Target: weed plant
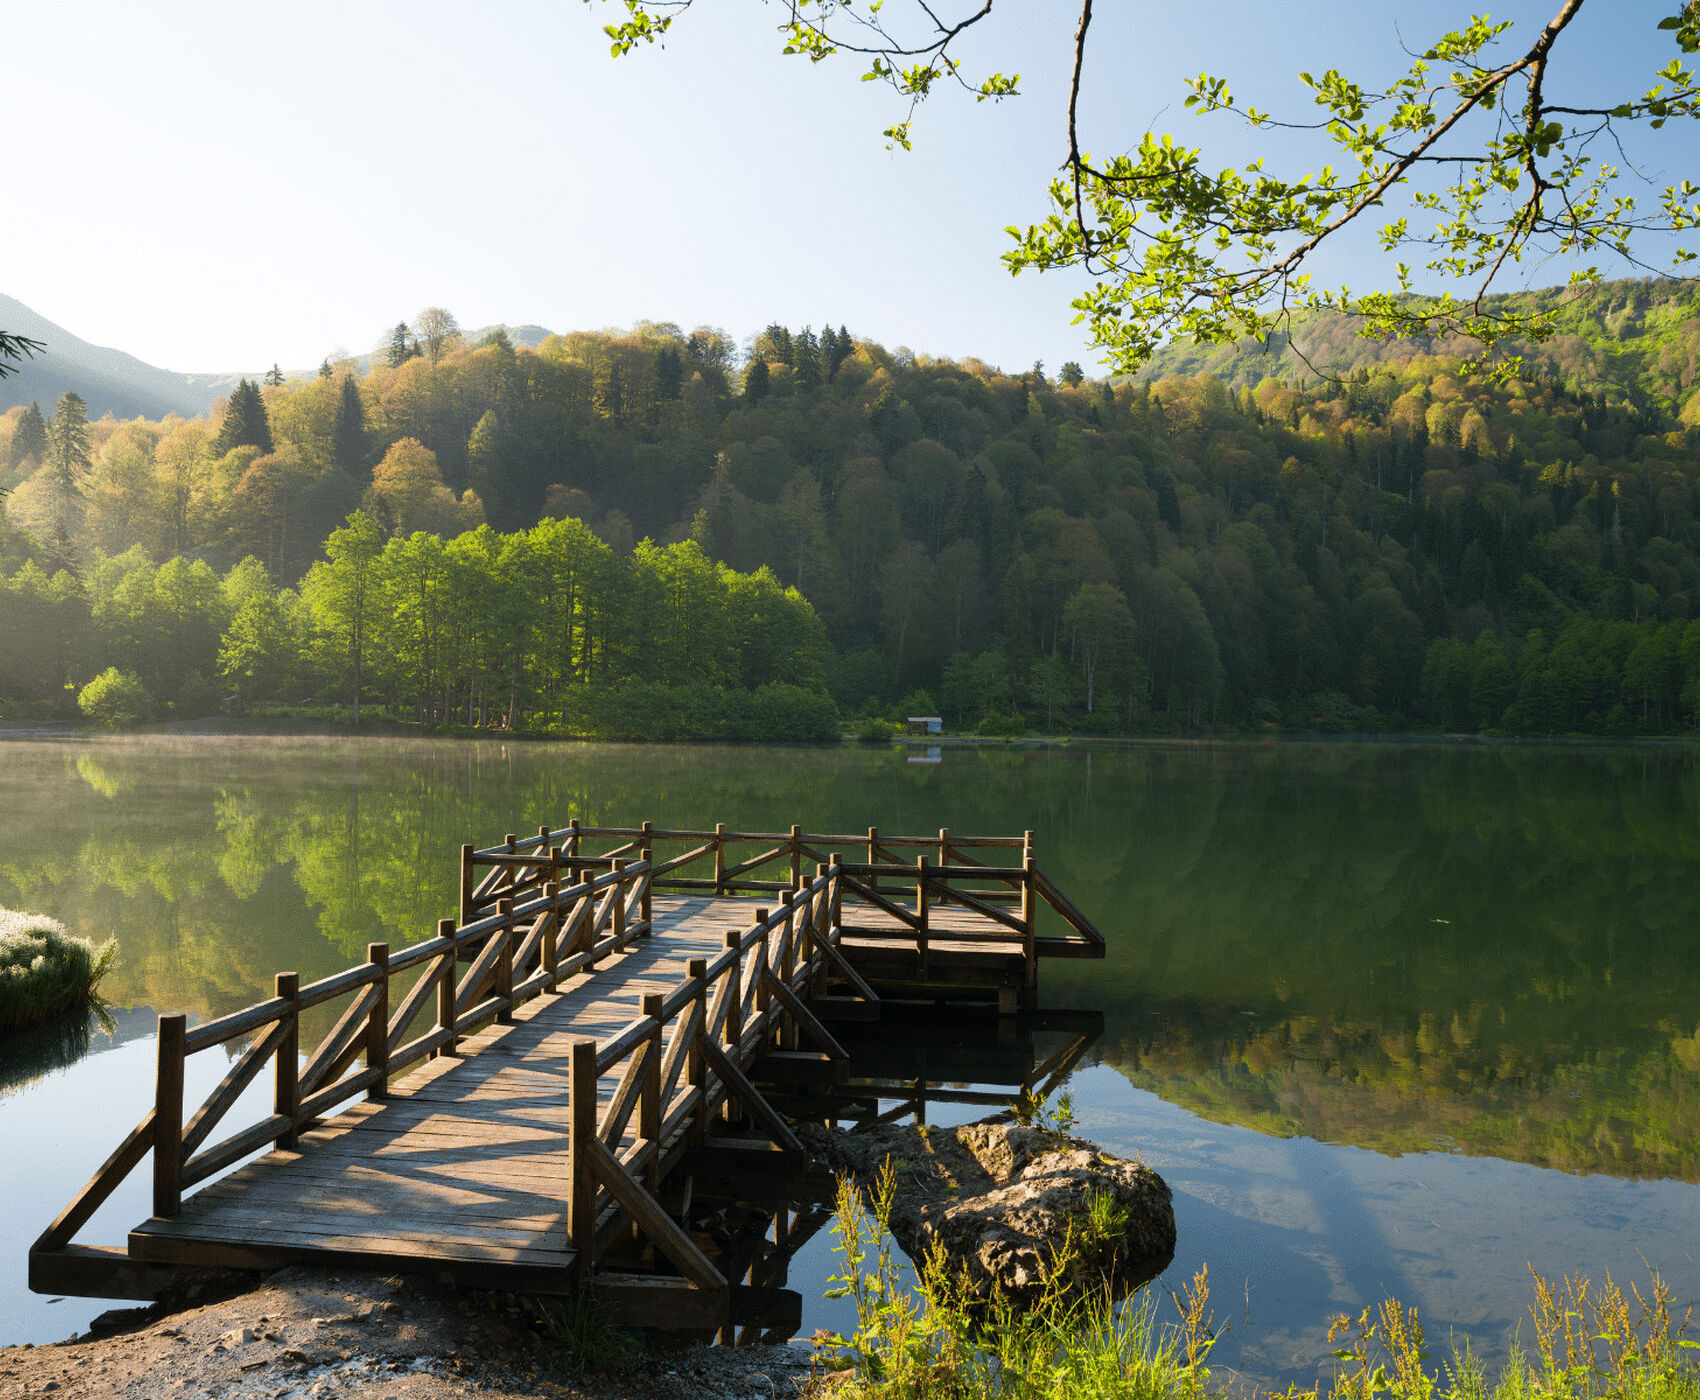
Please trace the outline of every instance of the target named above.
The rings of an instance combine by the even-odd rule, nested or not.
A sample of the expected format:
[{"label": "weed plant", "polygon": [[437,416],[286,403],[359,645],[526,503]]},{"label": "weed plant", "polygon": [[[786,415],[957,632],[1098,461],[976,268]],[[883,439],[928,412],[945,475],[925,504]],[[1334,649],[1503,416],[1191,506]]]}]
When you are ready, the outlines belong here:
[{"label": "weed plant", "polygon": [[[989,1304],[973,1298],[936,1252],[920,1264],[918,1284],[895,1259],[888,1229],[896,1178],[889,1161],[871,1194],[871,1211],[848,1180],[839,1182],[835,1230],[843,1269],[828,1297],[851,1297],[859,1315],[854,1335],[816,1338],[827,1374],[817,1378],[815,1393],[853,1400],[1237,1400],[1245,1389],[1213,1379],[1207,1361],[1218,1332],[1211,1312],[1207,1268],[1175,1300],[1181,1316],[1160,1327],[1150,1291],[1119,1307],[1107,1287],[1085,1297],[1059,1283],[1019,1310],[996,1298]],[[1390,1299],[1352,1319],[1341,1314],[1330,1327],[1335,1373],[1330,1383],[1270,1395],[1277,1400],[1700,1400],[1689,1314],[1673,1316],[1669,1289],[1655,1272],[1647,1289],[1623,1289],[1608,1275],[1599,1288],[1577,1275],[1553,1285],[1536,1273],[1532,1319],[1536,1353],[1515,1349],[1500,1375],[1491,1380],[1467,1344],[1434,1366],[1416,1310]],[[1060,1281],[1082,1240],[1062,1242],[1052,1273]],[[1115,1228],[1113,1212],[1094,1210],[1081,1228]]]},{"label": "weed plant", "polygon": [[531,1299],[530,1306],[540,1328],[553,1344],[564,1362],[572,1369],[586,1373],[612,1372],[627,1369],[634,1363],[642,1349],[640,1335],[614,1324],[590,1287],[584,1285],[573,1294],[547,1300]]},{"label": "weed plant", "polygon": [[0,910],[0,1031],[34,1024],[76,1008],[99,1007],[96,986],[114,962],[117,946],[111,939],[97,950],[88,940],[70,935],[60,923],[43,916]]}]

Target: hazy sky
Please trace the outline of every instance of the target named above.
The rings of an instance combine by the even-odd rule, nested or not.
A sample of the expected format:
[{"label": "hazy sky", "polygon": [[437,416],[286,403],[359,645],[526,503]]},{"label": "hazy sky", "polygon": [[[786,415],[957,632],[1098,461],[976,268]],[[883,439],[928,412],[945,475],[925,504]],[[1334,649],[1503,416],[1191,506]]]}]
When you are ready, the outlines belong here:
[{"label": "hazy sky", "polygon": [[[902,112],[890,90],[859,82],[852,58],[815,66],[778,54],[776,2],[699,0],[664,47],[613,60],[600,30],[617,12],[578,0],[236,4],[54,2],[7,7],[0,61],[7,158],[0,236],[0,288],[80,336],[182,371],[309,367],[338,347],[362,352],[426,304],[447,306],[465,326],[535,322],[560,330],[660,320],[721,326],[742,340],[769,322],[841,324],[890,345],[1016,367],[1091,358],[1067,304],[1079,283],[1065,274],[1008,276],[1004,226],[1036,221],[1065,148],[1064,101],[1076,11],[1066,0],[1004,0],[963,57],[969,65],[1023,74],[1024,97],[994,107],[939,97],[922,110],[914,153],[887,150],[879,132]],[[1209,68],[1259,106],[1295,110],[1298,68],[1390,76],[1402,63],[1399,42],[1420,49],[1468,8],[1434,3],[1099,0],[1088,70],[1087,143],[1100,154],[1127,148],[1148,128],[1183,131],[1181,76]],[[1651,69],[1675,52],[1653,27],[1677,0],[1592,0],[1554,60],[1570,91],[1640,92]],[[1693,134],[1672,129],[1658,146],[1634,153],[1658,183],[1700,175]],[[1259,147],[1219,121],[1206,134],[1211,165],[1239,164]],[[1559,0],[1521,0],[1494,12],[1535,29]],[[1359,240],[1327,277],[1374,275],[1379,265]],[[1533,285],[1563,280],[1562,268],[1524,270]]]}]

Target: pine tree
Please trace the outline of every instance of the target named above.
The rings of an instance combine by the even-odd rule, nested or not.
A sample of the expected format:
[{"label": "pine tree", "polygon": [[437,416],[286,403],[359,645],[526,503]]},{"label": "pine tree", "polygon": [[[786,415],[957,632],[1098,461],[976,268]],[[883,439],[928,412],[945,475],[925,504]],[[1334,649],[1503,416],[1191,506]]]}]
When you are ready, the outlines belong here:
[{"label": "pine tree", "polygon": [[221,456],[239,446],[254,446],[263,454],[270,454],[275,450],[267,412],[258,386],[243,377],[229,399],[219,432],[213,443],[214,454]]},{"label": "pine tree", "polygon": [[322,361],[318,371],[318,377],[321,379],[329,379],[333,377],[333,371],[330,360],[327,355]]},{"label": "pine tree", "polygon": [[90,465],[90,437],[84,400],[75,391],[67,391],[60,398],[47,428],[45,462],[54,486],[61,496],[61,510],[65,508],[69,498],[76,494]]},{"label": "pine tree", "polygon": [[410,336],[407,323],[399,322],[390,334],[388,349],[388,362],[391,368],[398,367],[406,361],[419,353],[419,347]]},{"label": "pine tree", "polygon": [[834,376],[838,368],[854,351],[855,345],[845,325],[841,323],[837,335],[837,356],[831,367],[831,371]]},{"label": "pine tree", "polygon": [[1063,364],[1059,376],[1061,382],[1068,387],[1079,387],[1083,382],[1085,377],[1082,368],[1077,362],[1069,361]]},{"label": "pine tree", "polygon": [[683,370],[681,358],[677,347],[669,345],[658,350],[656,356],[656,398],[662,402],[675,400],[680,396],[683,380]]},{"label": "pine tree", "polygon": [[616,422],[623,422],[625,412],[623,382],[619,363],[615,362],[610,367],[601,396],[601,406],[607,417]]},{"label": "pine tree", "polygon": [[816,339],[809,327],[805,326],[794,338],[792,344],[792,361],[795,385],[803,389],[815,389],[822,383],[821,363]]},{"label": "pine tree", "polygon": [[837,334],[828,322],[824,327],[819,340],[819,356],[823,376],[827,381],[832,378],[836,370],[838,362],[837,343]]},{"label": "pine tree", "polygon": [[352,374],[344,374],[339,397],[334,413],[332,435],[332,454],[337,466],[348,472],[358,472],[365,462],[366,444],[363,402]]},{"label": "pine tree", "polygon": [[769,390],[770,373],[767,362],[758,356],[752,359],[746,369],[743,384],[743,394],[746,402],[757,403],[766,398]]},{"label": "pine tree", "polygon": [[47,434],[46,423],[37,403],[32,401],[19,420],[14,431],[10,447],[8,466],[15,467],[31,461],[39,465],[45,458],[47,447]]},{"label": "pine tree", "polygon": [[263,377],[263,382],[270,387],[281,387],[286,379],[275,361],[273,366]]}]

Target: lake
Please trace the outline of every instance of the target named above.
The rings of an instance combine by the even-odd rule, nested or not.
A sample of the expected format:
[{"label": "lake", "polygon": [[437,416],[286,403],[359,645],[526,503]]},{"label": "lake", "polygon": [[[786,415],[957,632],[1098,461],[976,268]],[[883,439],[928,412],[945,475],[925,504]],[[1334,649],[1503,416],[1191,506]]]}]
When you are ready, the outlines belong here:
[{"label": "lake", "polygon": [[[97,1300],[36,1298],[23,1287],[26,1246],[141,1115],[151,1096],[153,1015],[172,1008],[206,1019],[261,998],[282,968],[312,980],[362,958],[367,941],[415,942],[455,907],[458,845],[567,821],[846,831],[1036,833],[1039,863],[1106,933],[1108,961],[1042,965],[1045,1005],[1102,1012],[1106,1029],[1070,1083],[1083,1132],[1113,1150],[1145,1157],[1174,1188],[1180,1246],[1159,1288],[1174,1288],[1207,1263],[1224,1334],[1212,1362],[1259,1384],[1313,1383],[1327,1356],[1327,1318],[1395,1295],[1417,1306],[1438,1354],[1452,1337],[1501,1358],[1531,1296],[1529,1268],[1645,1281],[1649,1264],[1663,1272],[1681,1309],[1700,1298],[1700,829],[1700,757],[1690,750],[1278,743],[1043,749],[942,749],[939,763],[908,762],[921,751],[685,748],[479,742],[154,738],[0,743],[0,904],[50,913],[88,937],[119,939],[112,1028],[67,1027],[0,1043],[0,1163],[11,1205],[0,1225],[0,1343],[61,1339],[110,1305]],[[823,1233],[792,1268],[809,1328],[843,1322],[818,1296],[833,1256]],[[81,1233],[86,1242],[115,1242],[148,1211],[140,1176]]]}]

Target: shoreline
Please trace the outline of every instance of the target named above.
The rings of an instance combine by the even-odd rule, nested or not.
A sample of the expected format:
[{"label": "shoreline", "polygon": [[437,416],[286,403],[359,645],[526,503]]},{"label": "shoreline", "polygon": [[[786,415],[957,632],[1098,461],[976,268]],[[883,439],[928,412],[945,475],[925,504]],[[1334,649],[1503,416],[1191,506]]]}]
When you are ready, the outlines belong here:
[{"label": "shoreline", "polygon": [[970,735],[898,735],[869,744],[849,736],[824,742],[612,739],[533,732],[450,728],[427,730],[396,720],[363,721],[359,727],[333,720],[221,716],[155,723],[124,730],[108,729],[88,720],[0,720],[0,743],[135,738],[280,738],[457,741],[524,744],[661,745],[712,748],[852,748],[875,752],[892,749],[1037,750],[1148,747],[1170,748],[1267,747],[1293,743],[1401,747],[1500,748],[1700,749],[1700,733],[1637,736],[1472,734],[1413,731],[1273,731],[1260,733],[1232,731],[1193,735],[1157,734],[1096,735],[1038,734],[1004,737]]}]

